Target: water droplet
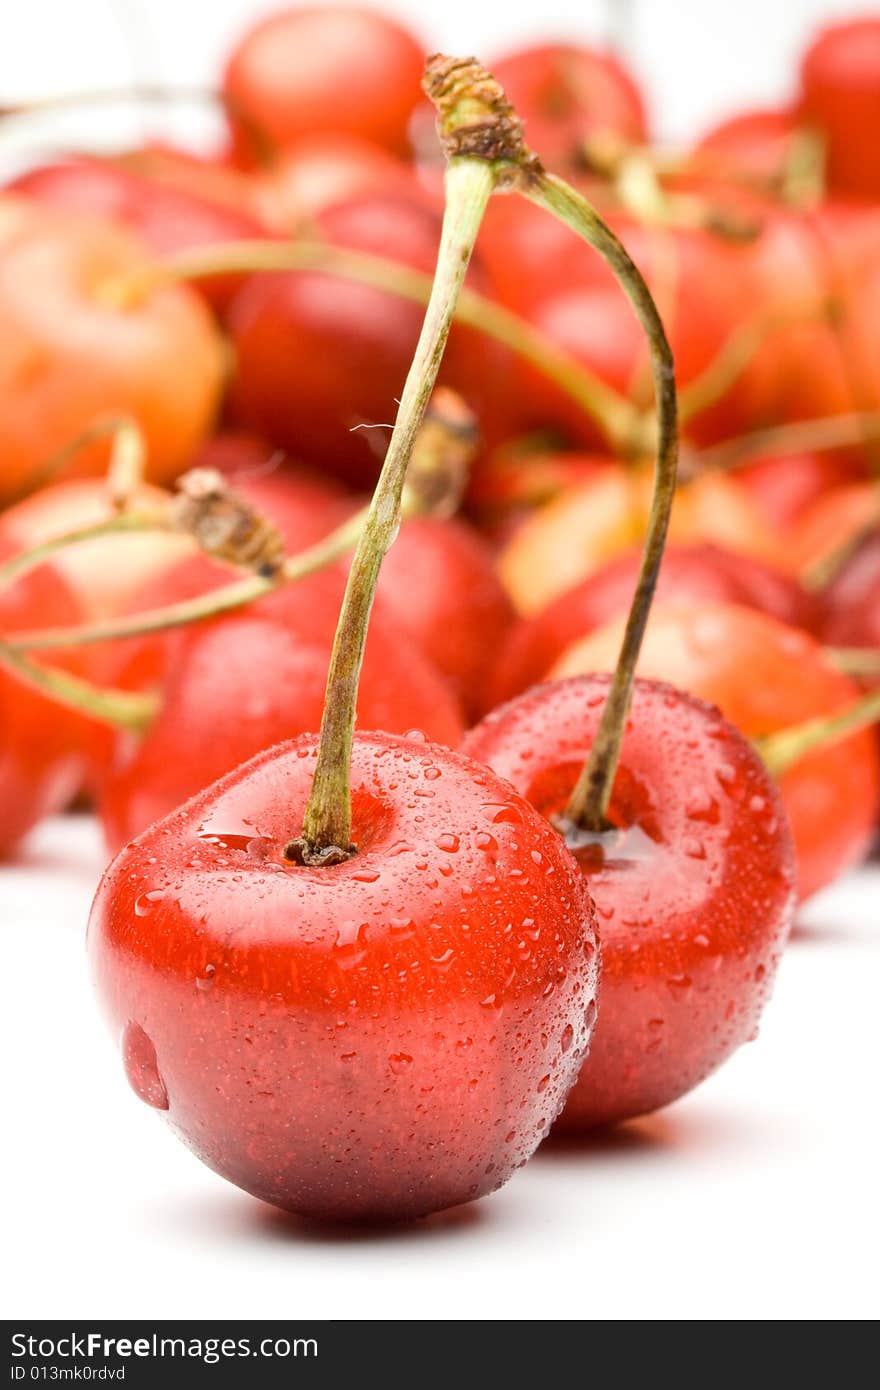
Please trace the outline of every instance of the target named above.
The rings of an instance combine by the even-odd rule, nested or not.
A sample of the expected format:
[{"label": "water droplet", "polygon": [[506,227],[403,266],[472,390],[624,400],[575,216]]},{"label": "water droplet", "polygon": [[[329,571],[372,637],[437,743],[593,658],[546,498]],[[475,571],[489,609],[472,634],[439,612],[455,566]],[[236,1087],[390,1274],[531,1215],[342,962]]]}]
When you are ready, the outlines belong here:
[{"label": "water droplet", "polygon": [[134,910],[136,915],[140,917],[144,917],[150,914],[155,904],[163,899],[164,895],[163,890],[154,890],[142,894],[137,897],[134,904]]},{"label": "water droplet", "polygon": [[484,852],[492,852],[498,849],[498,843],[494,836],[486,832],[478,832],[475,837],[475,844],[477,848]]},{"label": "water droplet", "polygon": [[460,840],[458,836],[452,833],[444,833],[439,836],[435,842],[438,849],[447,853],[454,853],[458,852],[460,845]]},{"label": "water droplet", "polygon": [[216,967],[213,963],[207,963],[200,975],[196,977],[196,987],[201,990],[206,991],[212,988],[215,981]]},{"label": "water droplet", "polygon": [[397,1075],[404,1074],[411,1066],[413,1062],[413,1058],[408,1054],[402,1052],[397,1054],[393,1054],[389,1056],[389,1065],[393,1073]]},{"label": "water droplet", "polygon": [[571,1025],[567,1024],[563,1030],[561,1036],[560,1044],[562,1053],[565,1054],[571,1049],[574,1038],[574,1031]]},{"label": "water droplet", "polygon": [[539,1094],[546,1090],[550,1082],[550,1074],[545,1074],[538,1083],[536,1089]]},{"label": "water droplet", "polygon": [[125,1027],[122,1038],[123,1064],[127,1078],[136,1095],[149,1106],[162,1110],[169,1109],[168,1095],[159,1071],[156,1050],[151,1040],[139,1024],[132,1020]]}]

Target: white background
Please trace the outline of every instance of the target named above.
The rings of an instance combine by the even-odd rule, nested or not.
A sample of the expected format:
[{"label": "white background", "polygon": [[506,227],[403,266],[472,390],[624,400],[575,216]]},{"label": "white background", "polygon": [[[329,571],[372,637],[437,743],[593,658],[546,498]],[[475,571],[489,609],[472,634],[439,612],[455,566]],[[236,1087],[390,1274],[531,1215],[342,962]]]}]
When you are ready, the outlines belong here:
[{"label": "white background", "polygon": [[[546,1147],[504,1191],[489,1200],[405,1230],[353,1236],[308,1227],[253,1201],[204,1169],[128,1090],[115,1050],[97,1018],[85,971],[82,932],[103,858],[97,835],[88,819],[47,823],[32,837],[19,863],[0,870],[3,965],[0,980],[5,1136],[1,1152],[7,1317],[258,1317],[633,1319],[868,1318],[877,1314],[876,1253],[879,1244],[876,996],[880,977],[880,868],[866,869],[809,904],[788,953],[760,1038],[690,1097],[661,1115],[598,1143]],[[846,3],[697,0],[647,0],[630,4],[629,47],[664,134],[680,140],[740,102],[782,99],[806,31],[817,16],[848,12]],[[1,98],[125,81],[132,69],[108,0],[31,0],[27,6],[6,5],[0,25]],[[118,1],[114,10],[137,40],[139,78],[208,79],[243,18],[256,10],[244,0],[212,0],[211,4]],[[543,33],[600,37],[613,6],[581,0],[533,5],[400,0],[389,7],[414,21],[437,47],[491,54],[518,37]]]}]

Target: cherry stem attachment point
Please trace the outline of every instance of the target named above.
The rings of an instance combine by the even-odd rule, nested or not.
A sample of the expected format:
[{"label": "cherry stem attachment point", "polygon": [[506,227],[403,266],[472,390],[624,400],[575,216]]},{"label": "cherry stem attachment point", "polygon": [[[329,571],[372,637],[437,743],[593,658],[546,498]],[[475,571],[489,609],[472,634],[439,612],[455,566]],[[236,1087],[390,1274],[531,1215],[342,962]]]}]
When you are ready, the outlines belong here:
[{"label": "cherry stem attachment point", "polygon": [[591,750],[562,819],[579,829],[597,832],[607,828],[607,814],[630,705],[636,666],[663,555],[676,484],[678,452],[677,405],[673,357],[657,307],[644,280],[621,243],[586,200],[563,180],[545,174],[524,188],[526,196],[564,222],[599,252],[610,266],[629,299],[650,344],[658,427],[654,486],[642,560],[618,658]]},{"label": "cherry stem attachment point", "polygon": [[880,720],[880,690],[875,690],[837,713],[829,716],[820,716],[754,741],[754,745],[771,774],[778,779],[807,754],[817,748],[832,745],[851,734],[871,726]]},{"label": "cherry stem attachment point", "polygon": [[370,615],[383,558],[398,532],[406,471],[421,422],[430,399],[479,226],[496,180],[492,165],[479,159],[463,157],[450,160],[446,176],[447,200],[434,283],[415,353],[405,384],[392,436],[351,566],[331,656],[316,769],[300,837],[287,846],[289,859],[311,865],[339,862],[352,854],[350,766],[358,686]]}]

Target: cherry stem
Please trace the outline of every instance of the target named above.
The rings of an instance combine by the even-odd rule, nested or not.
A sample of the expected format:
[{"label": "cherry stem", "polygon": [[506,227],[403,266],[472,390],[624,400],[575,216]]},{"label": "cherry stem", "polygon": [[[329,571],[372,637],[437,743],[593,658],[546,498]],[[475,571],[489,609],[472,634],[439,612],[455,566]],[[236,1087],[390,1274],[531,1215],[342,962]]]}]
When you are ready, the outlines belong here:
[{"label": "cherry stem", "polygon": [[629,299],[650,344],[658,427],[654,487],[638,581],[626,623],[621,648],[591,750],[565,811],[564,822],[596,833],[608,827],[607,813],[631,701],[635,670],[662,559],[676,484],[678,451],[677,406],[673,357],[657,307],[641,274],[616,236],[580,194],[555,176],[543,174],[523,190],[528,197],[567,224],[605,258]]},{"label": "cherry stem", "polygon": [[814,321],[815,317],[788,311],[763,314],[739,325],[728,337],[716,355],[703,372],[681,389],[679,400],[681,421],[686,424],[717,403],[738,381],[769,335],[793,325]]},{"label": "cherry stem", "polygon": [[880,720],[880,690],[875,690],[834,715],[818,717],[753,741],[757,750],[771,774],[778,779],[808,753],[819,747],[831,745],[853,733],[870,726]]},{"label": "cherry stem", "polygon": [[106,536],[123,533],[168,530],[168,520],[157,514],[123,513],[106,520],[53,537],[15,555],[0,567],[0,588],[5,587],[48,560],[61,551],[75,545]]},{"label": "cherry stem", "polygon": [[875,646],[826,646],[824,653],[839,671],[844,671],[845,676],[880,676],[880,649]]},{"label": "cherry stem", "polygon": [[837,669],[847,674],[857,676],[880,676],[880,648],[840,647],[825,647],[825,654]]},{"label": "cherry stem", "polygon": [[435,382],[454,315],[455,304],[466,273],[477,232],[495,182],[492,166],[479,160],[463,158],[450,161],[446,175],[446,205],[434,284],[415,353],[403,390],[394,429],[350,569],[331,656],[316,769],[300,837],[288,847],[289,856],[301,863],[324,864],[347,858],[352,854],[350,768],[358,685],[370,616],[382,560],[399,530],[402,496],[407,467]]},{"label": "cherry stem", "polygon": [[701,451],[696,458],[700,468],[729,469],[745,465],[755,458],[765,455],[789,456],[801,452],[822,452],[859,445],[867,438],[880,439],[880,412],[852,412],[789,423],[747,433]]},{"label": "cherry stem", "polygon": [[[175,254],[150,267],[107,284],[107,299],[123,306],[162,285],[201,279],[219,274],[315,270],[368,285],[427,306],[432,291],[432,276],[386,258],[316,242],[278,243],[259,241],[241,241]],[[574,401],[597,425],[612,446],[626,452],[642,452],[650,435],[650,423],[633,403],[557,346],[520,316],[470,289],[461,290],[456,309],[456,321],[486,334],[526,361]]]},{"label": "cherry stem", "polygon": [[152,721],[158,709],[158,698],[152,695],[99,687],[79,677],[54,667],[50,667],[31,661],[4,641],[0,643],[0,663],[22,680],[56,702],[110,726],[140,732]]},{"label": "cherry stem", "polygon": [[134,419],[126,415],[102,417],[92,422],[85,429],[40,463],[29,477],[25,486],[10,499],[10,503],[18,501],[55,480],[78,453],[90,445],[108,437],[112,439],[111,453],[106,475],[114,507],[121,508],[127,504],[132,494],[143,481],[146,456],[146,444],[140,428]]}]

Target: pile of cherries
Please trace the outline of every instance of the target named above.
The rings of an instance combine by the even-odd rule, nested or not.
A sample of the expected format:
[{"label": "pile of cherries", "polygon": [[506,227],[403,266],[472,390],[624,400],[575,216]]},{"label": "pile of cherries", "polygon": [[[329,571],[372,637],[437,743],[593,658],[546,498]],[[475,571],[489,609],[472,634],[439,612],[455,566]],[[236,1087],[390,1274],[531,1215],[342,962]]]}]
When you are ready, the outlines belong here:
[{"label": "pile of cherries", "polygon": [[[312,5],[279,12],[240,38],[217,91],[228,139],[210,158],[167,143],[33,164],[0,192],[0,852],[11,859],[37,822],[84,800],[97,808],[113,860],[98,893],[88,935],[95,974],[132,1085],[218,1173],[277,1206],[332,1220],[403,1219],[472,1199],[502,1185],[554,1125],[577,1134],[653,1111],[689,1091],[756,1031],[797,901],[829,885],[870,852],[880,799],[880,99],[880,19],[841,24],[814,37],[786,108],[742,112],[680,152],[655,147],[639,86],[616,56],[580,44],[533,46],[489,62],[543,165],[585,195],[620,239],[652,289],[675,356],[682,459],[669,536],[603,824],[573,824],[571,796],[593,745],[637,582],[649,512],[656,427],[649,354],[638,321],[605,262],[535,203],[512,193],[490,199],[414,459],[439,485],[412,501],[381,570],[360,679],[350,771],[351,843],[335,861],[302,863],[295,849],[313,786],[330,656],[354,547],[418,340],[444,219],[444,158],[422,88],[423,44],[380,12]],[[232,539],[179,521],[188,478],[208,487],[208,522],[233,514]],[[22,127],[52,120],[44,105],[5,115]]]}]

